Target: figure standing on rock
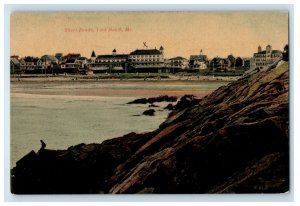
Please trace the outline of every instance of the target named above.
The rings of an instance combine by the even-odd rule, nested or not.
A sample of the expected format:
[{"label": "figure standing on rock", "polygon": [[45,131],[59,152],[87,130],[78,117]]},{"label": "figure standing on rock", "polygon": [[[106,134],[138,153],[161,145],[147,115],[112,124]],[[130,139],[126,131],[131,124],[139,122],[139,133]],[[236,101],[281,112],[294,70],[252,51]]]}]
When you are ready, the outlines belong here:
[{"label": "figure standing on rock", "polygon": [[40,151],[45,149],[46,145],[44,141],[42,140],[40,140],[41,144],[41,146]]}]

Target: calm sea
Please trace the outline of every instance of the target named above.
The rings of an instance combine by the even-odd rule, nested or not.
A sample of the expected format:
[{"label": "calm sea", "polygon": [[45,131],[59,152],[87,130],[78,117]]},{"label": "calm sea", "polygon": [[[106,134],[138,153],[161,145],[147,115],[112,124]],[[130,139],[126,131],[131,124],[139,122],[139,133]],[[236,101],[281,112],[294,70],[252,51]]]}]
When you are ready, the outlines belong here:
[{"label": "calm sea", "polygon": [[100,143],[104,140],[121,136],[130,132],[135,132],[140,133],[157,129],[160,124],[166,119],[169,111],[163,109],[167,103],[160,103],[156,110],[155,116],[146,116],[142,115],[143,111],[148,109],[148,105],[143,105],[125,104],[137,98],[155,96],[166,94],[180,96],[187,93],[202,97],[228,82],[178,82],[174,83],[170,82],[149,82],[145,83],[131,82],[114,83],[108,82],[78,82],[74,83],[70,82],[11,82],[11,97],[10,101],[11,109],[11,132],[10,136],[11,150],[11,167],[15,166],[15,162],[32,150],[39,151],[41,138],[47,145],[46,149],[65,149],[72,145],[83,143]]}]

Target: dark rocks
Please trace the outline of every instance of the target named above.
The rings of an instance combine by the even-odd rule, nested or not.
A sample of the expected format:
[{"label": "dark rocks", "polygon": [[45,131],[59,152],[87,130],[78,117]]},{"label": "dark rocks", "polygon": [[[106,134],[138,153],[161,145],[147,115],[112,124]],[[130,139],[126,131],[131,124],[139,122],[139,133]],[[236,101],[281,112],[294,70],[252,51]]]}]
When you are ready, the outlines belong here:
[{"label": "dark rocks", "polygon": [[152,107],[159,107],[159,106],[154,104],[151,104],[147,107],[151,108]]},{"label": "dark rocks", "polygon": [[153,109],[148,109],[150,110],[145,110],[143,113],[143,115],[152,116],[154,116],[155,110]]},{"label": "dark rocks", "polygon": [[19,161],[16,162],[16,165],[19,167],[26,167],[26,165],[30,164],[36,160],[36,154],[33,150],[30,152],[19,160]]},{"label": "dark rocks", "polygon": [[146,98],[140,98],[142,99],[137,99],[131,102],[126,103],[128,104],[147,104],[148,103],[148,99]]},{"label": "dark rocks", "polygon": [[[149,103],[148,107],[151,108],[158,107],[160,106],[153,104],[156,102],[175,102],[177,101],[177,97],[173,96],[164,95],[164,96],[153,97],[149,98],[145,98],[137,99],[131,102],[126,103],[129,104],[147,104]],[[154,109],[150,109],[143,112],[143,115],[154,116],[155,111]],[[172,110],[171,106],[168,105],[166,109]]]},{"label": "dark rocks", "polygon": [[172,110],[174,109],[174,105],[170,103],[163,109]]},{"label": "dark rocks", "polygon": [[[204,99],[194,101],[193,97],[187,96],[182,98],[182,102],[177,104],[177,108],[160,128],[160,132],[136,152],[134,156],[123,163],[115,170],[115,180],[109,193],[134,193],[149,192],[148,188],[151,188],[152,193],[167,194],[190,193],[283,193],[289,191],[289,146],[288,123],[289,119],[288,112],[288,64],[284,63],[275,69],[262,71],[220,88]],[[274,83],[280,81],[283,88],[278,94],[278,86]]]},{"label": "dark rocks", "polygon": [[[237,173],[238,176],[233,176],[229,178],[224,182],[220,185],[216,185],[209,193],[261,193],[265,192],[270,193],[275,193],[279,191],[286,191],[289,187],[287,179],[289,175],[289,167],[284,166],[289,159],[288,153],[274,153],[267,155],[256,161],[251,162],[242,170]],[[241,181],[236,181],[238,179]]]},{"label": "dark rocks", "polygon": [[175,106],[176,109],[181,109],[192,106],[198,104],[199,104],[200,100],[201,101],[200,99],[196,99],[194,95],[185,95],[182,97],[181,98]]},{"label": "dark rocks", "polygon": [[137,99],[131,102],[126,103],[128,104],[145,104],[149,103],[151,104],[157,102],[175,102],[177,101],[177,97],[173,96],[164,95],[162,96],[147,98],[145,98]]},{"label": "dark rocks", "polygon": [[163,95],[165,96],[154,97],[148,98],[148,102],[150,103],[159,102],[175,102],[177,101],[177,97],[173,96]]},{"label": "dark rocks", "polygon": [[115,168],[121,163],[132,156],[136,150],[155,135],[155,132],[140,134],[130,133],[121,137],[104,141],[102,144],[81,144],[70,147],[66,150],[43,150],[42,154],[32,151],[18,162],[16,167],[11,170],[11,192],[15,194],[84,194],[95,193],[93,194],[108,192],[110,185],[110,179]]}]

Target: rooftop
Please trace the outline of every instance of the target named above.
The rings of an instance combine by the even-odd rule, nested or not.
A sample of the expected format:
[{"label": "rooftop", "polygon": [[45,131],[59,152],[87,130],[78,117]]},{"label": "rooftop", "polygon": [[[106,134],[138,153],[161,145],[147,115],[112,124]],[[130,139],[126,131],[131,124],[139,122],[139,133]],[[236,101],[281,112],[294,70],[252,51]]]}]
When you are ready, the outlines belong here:
[{"label": "rooftop", "polygon": [[128,54],[118,54],[114,55],[98,55],[97,58],[127,58],[128,56]]},{"label": "rooftop", "polygon": [[80,57],[78,58],[76,59],[78,60],[86,60],[86,57]]},{"label": "rooftop", "polygon": [[190,58],[190,60],[196,60],[205,61],[207,59],[207,55],[191,55]]},{"label": "rooftop", "polygon": [[68,59],[65,63],[75,63],[76,59],[77,58],[72,58]]},{"label": "rooftop", "polygon": [[[278,53],[282,53],[282,51],[278,50],[272,50],[272,52],[270,53],[274,54]],[[263,51],[255,53],[253,54],[266,54],[266,50],[263,50]]]},{"label": "rooftop", "polygon": [[67,55],[62,58],[64,59],[73,58],[77,58],[81,56],[79,53],[71,53],[67,54]]},{"label": "rooftop", "polygon": [[11,58],[11,61],[14,62],[12,63],[16,65],[20,64],[19,60],[16,58]]},{"label": "rooftop", "polygon": [[40,58],[44,61],[45,60],[49,61],[47,60],[52,61],[57,61],[57,58],[55,56],[51,55],[44,55]]},{"label": "rooftop", "polygon": [[179,56],[175,57],[168,60],[188,60],[186,58]]},{"label": "rooftop", "polygon": [[27,62],[36,62],[40,59],[37,57],[28,56],[24,58],[24,61]]},{"label": "rooftop", "polygon": [[146,49],[140,50],[138,49],[130,53],[130,55],[160,55],[162,54],[161,51],[160,51],[156,49]]}]

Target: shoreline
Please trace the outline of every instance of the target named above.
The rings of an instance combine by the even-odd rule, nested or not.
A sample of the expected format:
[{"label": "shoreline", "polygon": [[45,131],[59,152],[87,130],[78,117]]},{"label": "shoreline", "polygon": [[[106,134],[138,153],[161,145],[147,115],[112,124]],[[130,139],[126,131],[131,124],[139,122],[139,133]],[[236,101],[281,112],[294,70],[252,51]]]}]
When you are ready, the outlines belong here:
[{"label": "shoreline", "polygon": [[120,81],[114,80],[92,81],[87,81],[53,80],[47,81],[43,78],[36,78],[32,81],[10,81],[10,92],[11,96],[15,96],[17,94],[31,94],[45,96],[43,95],[76,96],[98,96],[96,97],[102,96],[111,97],[115,96],[120,97],[134,97],[138,98],[165,95],[175,96],[179,97],[188,94],[192,94],[200,98],[201,98],[209,94],[219,87],[227,84],[231,81],[179,81],[175,80],[159,81],[152,81],[128,80]]},{"label": "shoreline", "polygon": [[63,82],[207,82],[224,81],[228,82],[235,81],[242,76],[209,76],[187,75],[167,75],[163,78],[159,78],[158,76],[154,77],[152,76],[148,77],[147,75],[142,75],[139,77],[127,77],[125,78],[121,76],[115,75],[94,75],[90,76],[84,75],[70,75],[66,76],[62,75],[55,76],[49,75],[29,75],[23,74],[19,79],[17,75],[10,75],[10,82],[19,82],[17,81],[24,82]]}]

